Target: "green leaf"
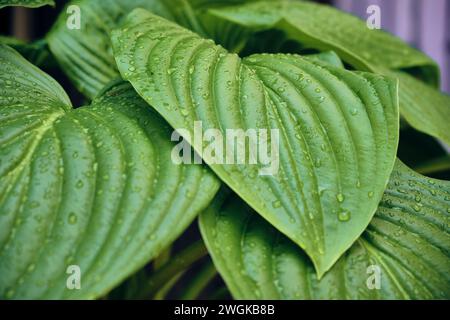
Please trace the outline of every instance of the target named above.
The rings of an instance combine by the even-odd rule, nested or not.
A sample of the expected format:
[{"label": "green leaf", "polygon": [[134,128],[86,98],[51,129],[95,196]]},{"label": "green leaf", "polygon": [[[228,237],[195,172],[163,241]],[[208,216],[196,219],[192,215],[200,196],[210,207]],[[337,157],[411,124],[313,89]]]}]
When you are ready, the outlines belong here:
[{"label": "green leaf", "polygon": [[428,57],[419,51],[410,47],[401,40],[383,31],[369,29],[363,21],[351,15],[335,9],[330,6],[298,1],[283,1],[277,2],[265,1],[260,2],[210,9],[210,13],[219,18],[231,21],[242,26],[256,30],[278,29],[284,31],[290,39],[294,39],[312,48],[316,48],[320,50],[334,50],[345,61],[362,70],[370,71],[376,66],[382,66],[389,69],[402,69],[416,67],[428,68],[430,73],[437,79],[438,75],[437,65]]},{"label": "green leaf", "polygon": [[341,59],[339,57],[334,51],[326,51],[316,54],[304,55],[304,58],[322,65],[323,66],[328,66],[345,69]]},{"label": "green leaf", "polygon": [[[212,9],[208,12],[223,21],[233,22],[238,26],[256,31],[275,29],[284,31],[287,38],[293,39],[308,47],[320,50],[333,50],[346,62],[360,70],[369,71],[391,76],[397,76],[400,80],[400,111],[409,123],[418,130],[443,140],[450,145],[448,122],[450,118],[450,98],[401,71],[407,71],[415,74],[434,86],[438,86],[439,80],[439,71],[435,62],[421,52],[410,47],[399,39],[381,30],[370,30],[365,23],[357,18],[328,6],[304,2],[288,2],[274,3],[266,1],[236,6]],[[421,91],[425,91],[426,95],[420,96]]]},{"label": "green leaf", "polygon": [[[374,218],[362,236],[319,281],[316,275],[313,266],[308,258],[297,246],[267,223],[235,196],[229,197],[224,203],[219,199],[200,216],[200,225],[203,236],[215,264],[236,299],[450,299],[450,231],[449,227],[450,209],[450,182],[428,179],[415,173],[398,161],[391,177],[389,184]],[[380,288],[376,289],[376,274],[380,275]]]},{"label": "green leaf", "polygon": [[0,0],[0,9],[4,7],[11,6],[17,6],[35,8],[43,6],[48,5],[54,6],[55,4],[53,0]]},{"label": "green leaf", "polygon": [[178,23],[202,35],[215,38],[227,46],[237,48],[242,45],[244,34],[240,34],[241,27],[237,30],[230,27],[231,23],[225,22],[217,22],[217,18],[210,18],[205,11],[209,6],[217,6],[236,2],[232,0],[211,1],[163,0],[76,0],[69,3],[67,7],[74,5],[80,7],[80,29],[69,29],[66,24],[70,16],[64,9],[47,37],[51,50],[61,65],[63,70],[74,83],[78,90],[88,97],[93,98],[105,84],[119,76],[112,53],[109,35],[112,29],[118,27],[124,17],[132,10],[136,8],[143,8],[151,11],[156,14]]},{"label": "green leaf", "polygon": [[[29,63],[11,48],[1,45],[0,50],[0,81],[2,89],[0,99],[0,292],[1,298],[94,298],[102,296],[157,255],[177,237],[208,204],[218,188],[219,182],[207,169],[200,166],[175,165],[170,161],[173,145],[169,139],[172,130],[156,113],[151,111],[127,83],[117,83],[106,88],[91,106],[72,109],[69,100],[61,87],[50,77]],[[68,290],[65,284],[69,275],[65,273],[69,265],[78,265],[81,271],[81,290]]]},{"label": "green leaf", "polygon": [[[381,76],[365,73],[353,73],[342,69],[315,63],[296,55],[255,55],[243,59],[175,24],[141,9],[136,9],[127,17],[122,28],[112,32],[112,39],[116,60],[123,78],[130,81],[139,94],[175,128],[188,130],[190,134],[183,136],[198,152],[222,180],[259,213],[282,232],[303,248],[313,260],[319,275],[323,274],[360,235],[374,214],[394,164],[398,137],[397,83]],[[203,129],[218,129],[225,138],[227,129],[275,129],[279,134],[279,169],[273,176],[260,174],[268,168],[258,165],[217,163],[211,154],[201,154],[202,145],[192,139],[195,121],[202,121]],[[268,136],[272,147],[277,139]]]},{"label": "green leaf", "polygon": [[46,67],[54,67],[55,65],[54,57],[50,53],[47,43],[44,39],[35,41],[31,43],[27,43],[17,38],[4,36],[0,36],[0,44],[8,45],[17,51],[25,58],[33,64],[41,68]]},{"label": "green leaf", "polygon": [[109,34],[112,29],[117,26],[123,17],[134,8],[139,7],[147,8],[164,17],[173,18],[170,9],[159,0],[139,0],[135,1],[123,0],[106,0],[100,1],[86,0],[72,1],[66,6],[78,6],[80,10],[80,29],[69,29],[67,23],[70,16],[64,9],[47,37],[50,49],[67,75],[73,82],[77,89],[89,98],[94,98],[107,83],[120,76],[118,72],[112,55]]},{"label": "green leaf", "polygon": [[449,128],[450,116],[450,96],[444,94],[406,73],[401,71],[394,71],[385,73],[398,78],[400,81],[399,95],[400,107],[402,115],[408,122],[412,126],[418,130],[438,138],[450,145],[450,132]]}]

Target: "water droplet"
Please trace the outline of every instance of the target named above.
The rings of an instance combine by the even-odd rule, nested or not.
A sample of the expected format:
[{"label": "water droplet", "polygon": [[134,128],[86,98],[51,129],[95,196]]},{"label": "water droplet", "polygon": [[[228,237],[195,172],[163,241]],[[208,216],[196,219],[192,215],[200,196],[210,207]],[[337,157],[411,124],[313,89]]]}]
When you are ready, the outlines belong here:
[{"label": "water droplet", "polygon": [[316,159],[315,164],[315,165],[317,168],[321,167],[322,164],[321,159]]},{"label": "water droplet", "polygon": [[133,66],[131,66],[127,69],[131,72],[132,72],[136,70],[137,69]]},{"label": "water droplet", "polygon": [[351,217],[351,213],[349,211],[345,210],[341,210],[340,212],[339,210],[338,216],[338,220],[342,222],[344,222],[349,221]]},{"label": "water droplet", "polygon": [[277,208],[281,207],[281,202],[278,200],[276,200],[272,202],[272,206],[275,208]]},{"label": "water droplet", "polygon": [[342,203],[345,199],[344,195],[342,193],[338,193],[340,194],[337,194],[336,198],[338,202]]},{"label": "water droplet", "polygon": [[81,188],[85,185],[84,184],[82,180],[78,180],[76,184],[76,188],[80,189]]},{"label": "water droplet", "polygon": [[414,211],[419,212],[421,210],[420,206],[416,205],[413,206]]},{"label": "water droplet", "polygon": [[72,224],[76,224],[77,220],[77,216],[76,214],[72,212],[72,213],[69,214],[68,220],[69,224],[74,225]]},{"label": "water droplet", "polygon": [[181,115],[185,117],[189,115],[189,111],[187,109],[183,108],[181,108],[180,111]]},{"label": "water droplet", "polygon": [[371,198],[374,196],[374,192],[373,191],[369,191],[371,192],[368,192],[368,197]]}]

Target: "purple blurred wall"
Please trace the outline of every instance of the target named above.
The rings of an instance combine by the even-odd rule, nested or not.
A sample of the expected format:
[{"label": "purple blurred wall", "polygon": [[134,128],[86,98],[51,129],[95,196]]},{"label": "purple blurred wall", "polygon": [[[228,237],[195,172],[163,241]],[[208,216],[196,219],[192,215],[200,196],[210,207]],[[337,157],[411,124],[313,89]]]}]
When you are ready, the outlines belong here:
[{"label": "purple blurred wall", "polygon": [[440,65],[442,81],[442,90],[450,93],[450,0],[334,0],[335,6],[343,10],[358,16],[365,20],[368,16],[366,10],[369,5],[379,5],[381,10],[381,27],[402,38],[413,46],[421,50],[430,56]]}]

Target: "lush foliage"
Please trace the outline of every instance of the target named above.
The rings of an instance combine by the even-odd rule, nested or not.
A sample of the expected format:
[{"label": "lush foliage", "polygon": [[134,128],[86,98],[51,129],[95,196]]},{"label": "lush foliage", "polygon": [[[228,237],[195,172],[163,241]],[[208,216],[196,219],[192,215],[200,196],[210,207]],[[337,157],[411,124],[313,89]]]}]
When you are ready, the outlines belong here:
[{"label": "lush foliage", "polygon": [[[438,91],[439,69],[431,59],[383,31],[368,29],[362,21],[327,6],[298,1],[178,0],[171,2],[160,0],[77,0],[70,3],[81,8],[80,30],[66,28],[67,13],[63,11],[46,38],[30,44],[8,37],[0,37],[0,263],[0,297],[5,298],[101,298],[123,283],[111,296],[130,298],[164,297],[190,266],[208,252],[200,242],[174,253],[169,249],[198,215],[202,237],[214,264],[206,263],[178,298],[196,298],[218,270],[232,296],[238,299],[450,299],[450,182],[420,176],[397,159],[399,149],[410,147],[401,130],[418,130],[449,145],[450,97]],[[279,172],[275,175],[260,175],[263,165],[217,163],[213,154],[203,153],[191,138],[195,121],[226,134],[227,129],[275,129],[279,131]],[[174,164],[171,157],[173,129],[188,128],[185,138],[200,153],[205,164]],[[40,68],[56,68],[54,59],[73,84],[91,103],[74,109],[64,89]],[[80,291],[66,288],[67,266],[76,264],[83,271]],[[367,285],[368,271],[373,265],[381,270],[381,287],[374,289]],[[449,157],[438,158],[424,153],[425,165],[438,161],[437,170],[448,169]],[[37,7],[53,1],[0,1],[0,6],[17,5]],[[143,268],[152,261],[154,266],[150,274]],[[414,148],[411,157],[422,150]]]}]

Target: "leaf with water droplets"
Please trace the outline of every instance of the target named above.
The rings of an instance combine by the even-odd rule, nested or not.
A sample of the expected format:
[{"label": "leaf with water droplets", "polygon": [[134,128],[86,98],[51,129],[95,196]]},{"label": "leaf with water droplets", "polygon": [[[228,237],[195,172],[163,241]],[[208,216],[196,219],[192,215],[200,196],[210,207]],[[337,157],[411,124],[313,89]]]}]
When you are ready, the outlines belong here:
[{"label": "leaf with water droplets", "polygon": [[[323,274],[360,235],[374,214],[394,164],[398,137],[397,83],[382,76],[345,71],[342,67],[295,55],[253,55],[243,59],[175,24],[141,9],[135,9],[126,19],[123,26],[111,33],[116,60],[123,78],[131,82],[138,93],[176,129],[183,129],[185,139],[191,143],[220,178],[266,219],[305,250],[313,260],[319,274]],[[266,134],[259,147],[268,144],[267,150],[272,150],[271,167],[260,162],[252,165],[248,149],[245,164],[232,164],[224,158],[230,150],[224,150],[222,160],[218,161],[208,153],[201,153],[202,145],[194,140],[195,125],[200,122],[205,129],[217,129],[226,140],[228,129],[239,129],[250,134],[252,130]],[[151,37],[155,33],[165,35],[157,39]],[[134,36],[137,30],[144,34],[140,37]],[[134,66],[135,70],[130,73],[129,66]],[[168,74],[169,68],[177,71]],[[359,112],[351,114],[355,107]],[[339,211],[344,218],[339,219]]]},{"label": "leaf with water droplets", "polygon": [[364,21],[329,6],[306,2],[298,1],[275,3],[270,1],[259,2],[221,8],[213,8],[209,12],[220,20],[232,22],[237,26],[254,32],[264,30],[280,30],[284,32],[287,39],[297,41],[303,46],[320,50],[333,50],[346,62],[359,70],[369,71],[399,78],[400,112],[411,125],[418,130],[443,140],[450,145],[450,131],[448,125],[450,118],[450,97],[436,89],[439,82],[439,72],[437,64],[423,53],[411,47],[400,39],[393,36],[381,30],[370,30]]},{"label": "leaf with water droplets", "polygon": [[[210,208],[200,215],[200,225],[203,237],[215,264],[235,299],[450,299],[450,293],[450,193],[450,182],[446,181],[430,180],[417,174],[398,161],[393,172],[376,214],[365,232],[325,275],[319,280],[315,273],[311,261],[296,245],[253,212],[250,208],[234,195],[224,201],[218,198]],[[397,192],[398,184],[405,188],[406,194]],[[417,196],[421,199],[420,211],[416,209]],[[230,251],[224,251],[225,247],[234,248]]]},{"label": "leaf with water droplets", "polygon": [[[211,20],[206,11],[210,6],[216,7],[231,3],[235,0],[212,0],[206,1],[168,0],[75,0],[68,3],[61,13],[58,19],[47,36],[50,49],[62,67],[62,71],[72,80],[77,89],[89,98],[94,98],[101,88],[110,81],[120,76],[117,70],[112,53],[109,35],[112,29],[117,27],[126,15],[135,8],[143,8],[151,11],[156,14],[176,22],[202,35],[208,35],[229,48],[238,48],[246,37],[247,33],[238,31],[242,28],[233,28],[229,22],[218,22],[215,17]],[[72,5],[76,5],[80,10],[81,15],[79,28],[69,28],[67,24],[69,16],[65,10]],[[137,30],[135,37],[142,37],[141,33]],[[152,37],[159,37],[155,33]]]},{"label": "leaf with water droplets", "polygon": [[[103,295],[158,254],[182,233],[200,211],[206,207],[219,187],[219,182],[207,169],[200,166],[174,165],[171,160],[170,126],[139,97],[128,83],[121,82],[109,85],[90,106],[73,109],[63,89],[50,77],[29,63],[10,47],[0,45],[0,232],[0,298],[37,298],[44,299],[67,298],[95,298]],[[66,286],[68,265],[80,266],[81,273],[81,290],[69,290]]]}]

